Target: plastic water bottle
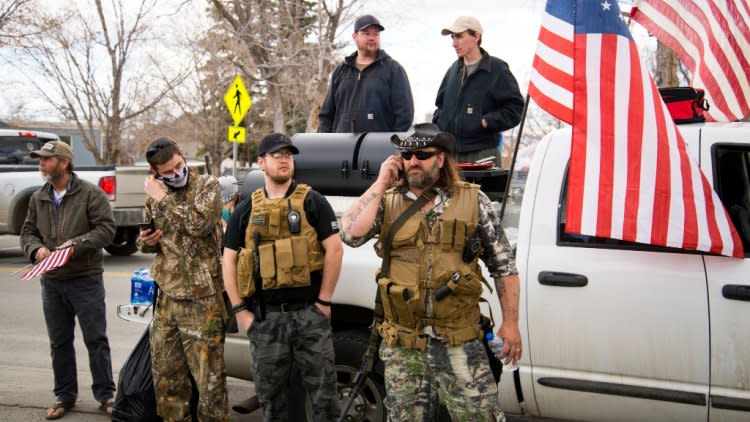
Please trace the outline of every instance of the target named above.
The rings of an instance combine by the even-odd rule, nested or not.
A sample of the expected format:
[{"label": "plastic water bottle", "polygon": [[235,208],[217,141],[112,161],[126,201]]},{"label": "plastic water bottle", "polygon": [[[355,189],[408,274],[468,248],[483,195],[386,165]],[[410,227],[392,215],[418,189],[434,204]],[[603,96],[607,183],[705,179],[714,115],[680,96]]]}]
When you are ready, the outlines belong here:
[{"label": "plastic water bottle", "polygon": [[154,290],[154,281],[150,276],[150,272],[147,268],[142,268],[135,271],[131,279],[131,304],[136,305],[149,305],[153,302]]},{"label": "plastic water bottle", "polygon": [[517,370],[517,366],[511,363],[506,365],[503,361],[507,358],[507,354],[501,357],[500,358],[500,354],[504,345],[504,342],[502,338],[495,338],[494,333],[488,332],[485,336],[486,339],[490,348],[498,358],[503,364],[503,368],[509,371],[513,371]]}]

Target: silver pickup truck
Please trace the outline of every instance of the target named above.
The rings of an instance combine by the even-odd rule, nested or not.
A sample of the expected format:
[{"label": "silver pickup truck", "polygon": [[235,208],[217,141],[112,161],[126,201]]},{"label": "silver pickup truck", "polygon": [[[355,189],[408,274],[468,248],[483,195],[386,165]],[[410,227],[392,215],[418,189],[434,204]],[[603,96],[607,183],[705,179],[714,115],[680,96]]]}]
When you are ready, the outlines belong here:
[{"label": "silver pickup truck", "polygon": [[[39,149],[45,142],[61,139],[56,135],[51,133],[18,129],[0,129],[0,234],[19,234],[26,215],[29,199],[44,183],[38,169],[38,159],[29,158],[30,151]],[[114,201],[115,189],[115,166],[85,166],[74,169],[80,178],[88,181],[100,187],[108,196],[110,201]]]}]

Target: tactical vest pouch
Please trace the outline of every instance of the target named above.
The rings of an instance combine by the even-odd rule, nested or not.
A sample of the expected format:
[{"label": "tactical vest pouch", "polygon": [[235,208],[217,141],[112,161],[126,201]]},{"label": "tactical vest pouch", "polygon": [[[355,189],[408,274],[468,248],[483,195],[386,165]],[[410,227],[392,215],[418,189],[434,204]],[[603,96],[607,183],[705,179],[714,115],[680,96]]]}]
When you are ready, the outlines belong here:
[{"label": "tactical vest pouch", "polygon": [[294,286],[301,287],[311,285],[310,274],[311,269],[309,264],[308,255],[308,249],[306,239],[302,236],[293,236],[291,239],[291,244],[293,260],[293,265],[291,269],[291,276]]},{"label": "tactical vest pouch", "polygon": [[260,271],[263,282],[263,290],[276,288],[276,266],[274,254],[274,247],[273,243],[265,243],[267,244],[262,244],[258,247],[260,263]]},{"label": "tactical vest pouch", "polygon": [[417,236],[420,226],[420,221],[417,219],[411,219],[406,222],[403,225],[393,236],[392,249],[397,249],[404,246],[413,245],[417,239],[422,240]]},{"label": "tactical vest pouch", "polygon": [[398,285],[394,284],[390,278],[382,278],[378,280],[379,290],[383,304],[384,311],[386,319],[407,327],[416,327],[416,320],[412,306],[415,301],[419,300],[419,290],[413,287]]},{"label": "tactical vest pouch", "polygon": [[280,234],[281,218],[281,214],[279,209],[274,209],[269,212],[268,218],[268,224],[267,228],[269,237],[276,237]]},{"label": "tactical vest pouch", "polygon": [[473,317],[472,309],[477,307],[478,299],[482,292],[482,285],[480,280],[470,274],[465,274],[456,282],[448,280],[442,280],[437,285],[448,285],[452,292],[439,301],[433,301],[433,315],[436,320],[445,321],[450,321],[452,326],[469,326],[475,324],[479,317]]},{"label": "tactical vest pouch", "polygon": [[241,248],[238,255],[237,283],[240,297],[251,297],[255,292],[255,284],[253,281],[253,252],[251,249]]},{"label": "tactical vest pouch", "polygon": [[274,242],[276,257],[276,264],[277,268],[276,275],[277,282],[275,287],[280,288],[292,287],[293,285],[291,274],[291,268],[293,264],[292,242],[290,238],[285,238],[283,239],[279,239]]}]

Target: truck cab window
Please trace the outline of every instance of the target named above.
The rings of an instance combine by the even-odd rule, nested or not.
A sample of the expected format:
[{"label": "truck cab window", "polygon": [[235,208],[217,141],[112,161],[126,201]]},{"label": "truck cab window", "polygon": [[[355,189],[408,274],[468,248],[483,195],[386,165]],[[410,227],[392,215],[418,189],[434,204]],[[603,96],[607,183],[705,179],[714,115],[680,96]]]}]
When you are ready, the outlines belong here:
[{"label": "truck cab window", "polygon": [[558,223],[557,244],[560,246],[583,247],[594,248],[617,249],[658,252],[687,253],[689,254],[697,252],[686,251],[681,249],[668,247],[663,247],[616,239],[591,236],[565,232],[566,215],[567,207],[567,185],[568,171],[566,168],[566,173],[562,183],[561,195],[558,208]]},{"label": "truck cab window", "polygon": [[716,190],[742,240],[746,258],[750,256],[750,146],[744,146],[717,144],[712,149],[714,168],[714,180]]},{"label": "truck cab window", "polygon": [[0,136],[0,164],[34,164],[38,163],[38,159],[33,159],[29,157],[29,153],[33,150],[39,149],[44,142],[38,138],[34,137],[8,136]]}]

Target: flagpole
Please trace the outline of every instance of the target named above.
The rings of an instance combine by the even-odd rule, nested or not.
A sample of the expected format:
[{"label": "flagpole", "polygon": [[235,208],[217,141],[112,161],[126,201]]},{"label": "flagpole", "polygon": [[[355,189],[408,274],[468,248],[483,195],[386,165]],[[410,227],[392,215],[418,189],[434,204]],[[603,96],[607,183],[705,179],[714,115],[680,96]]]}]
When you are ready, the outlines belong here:
[{"label": "flagpole", "polygon": [[500,220],[503,220],[505,210],[508,197],[514,168],[520,143],[523,130],[528,107],[530,98],[527,93],[525,100],[525,102],[519,127],[516,144],[515,144],[511,162],[508,175],[506,180],[506,184],[504,192],[503,197],[500,214]]}]

